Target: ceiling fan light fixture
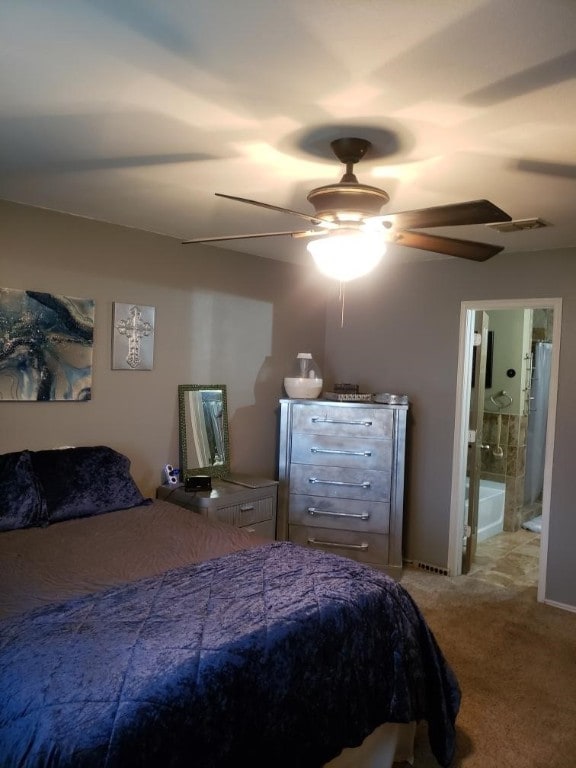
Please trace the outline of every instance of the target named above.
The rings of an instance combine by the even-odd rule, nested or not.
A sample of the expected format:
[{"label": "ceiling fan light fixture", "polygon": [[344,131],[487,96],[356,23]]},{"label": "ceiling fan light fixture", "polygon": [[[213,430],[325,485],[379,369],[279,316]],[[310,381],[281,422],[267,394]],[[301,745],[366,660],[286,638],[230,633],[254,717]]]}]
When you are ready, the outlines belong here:
[{"label": "ceiling fan light fixture", "polygon": [[334,220],[340,224],[344,224],[350,223],[357,224],[362,222],[364,218],[362,213],[354,211],[348,211],[345,210],[336,212],[334,215]]},{"label": "ceiling fan light fixture", "polygon": [[320,239],[310,241],[307,245],[307,250],[311,254],[318,269],[322,274],[342,282],[347,282],[369,273],[379,264],[386,251],[386,243],[382,233],[354,229],[350,230],[340,230],[329,233]]}]

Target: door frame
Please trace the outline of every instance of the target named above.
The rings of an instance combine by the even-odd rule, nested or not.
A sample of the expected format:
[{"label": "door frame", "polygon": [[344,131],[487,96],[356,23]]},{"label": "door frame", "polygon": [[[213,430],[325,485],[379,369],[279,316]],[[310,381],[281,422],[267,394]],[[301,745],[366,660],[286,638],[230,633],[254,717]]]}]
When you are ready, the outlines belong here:
[{"label": "door frame", "polygon": [[[469,402],[469,413],[467,441],[468,445],[466,464],[467,493],[468,503],[468,513],[464,518],[464,526],[468,527],[465,538],[463,533],[463,545],[461,573],[465,574],[469,572],[473,563],[477,547],[477,540],[480,480],[483,442],[483,427],[485,392],[485,383],[487,356],[487,346],[489,317],[487,313],[483,311],[474,313],[473,355],[476,363],[472,365],[471,388]],[[466,542],[464,547],[464,537]],[[474,435],[472,440],[472,431]]]},{"label": "door frame", "polygon": [[468,430],[474,326],[474,314],[478,311],[517,309],[553,309],[552,356],[549,393],[542,506],[542,521],[537,598],[538,603],[545,601],[552,470],[557,398],[561,327],[562,298],[532,298],[527,299],[477,300],[461,302],[455,421],[453,452],[448,557],[448,573],[453,576],[462,574],[462,545],[464,530],[463,512],[468,441]]}]

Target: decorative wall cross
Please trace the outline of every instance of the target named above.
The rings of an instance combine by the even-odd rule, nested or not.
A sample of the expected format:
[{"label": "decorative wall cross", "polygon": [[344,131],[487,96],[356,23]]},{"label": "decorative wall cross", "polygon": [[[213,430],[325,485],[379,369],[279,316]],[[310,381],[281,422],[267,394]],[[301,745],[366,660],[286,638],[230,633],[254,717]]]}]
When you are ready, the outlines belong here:
[{"label": "decorative wall cross", "polygon": [[[120,368],[128,367],[132,369],[152,369],[152,359],[154,324],[154,307],[141,307],[134,305],[128,305],[114,304],[114,329],[121,336],[126,338],[128,345],[128,349],[123,361],[118,359],[118,349],[113,349],[113,367]],[[121,307],[128,308],[126,317],[120,318]]]}]

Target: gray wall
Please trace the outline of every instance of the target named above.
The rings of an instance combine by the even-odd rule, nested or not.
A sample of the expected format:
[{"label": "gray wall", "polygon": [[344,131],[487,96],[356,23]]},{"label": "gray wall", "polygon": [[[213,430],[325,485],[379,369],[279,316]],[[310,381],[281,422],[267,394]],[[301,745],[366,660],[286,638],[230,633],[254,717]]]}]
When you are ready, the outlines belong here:
[{"label": "gray wall", "polygon": [[[344,324],[341,328],[337,286],[318,277],[314,270],[203,246],[182,246],[172,239],[0,201],[0,287],[28,289],[92,298],[96,301],[93,385],[93,400],[86,403],[0,402],[0,451],[105,443],[130,456],[134,477],[144,493],[153,494],[165,463],[178,464],[177,383],[223,383],[228,384],[233,471],[276,475],[277,404],[286,370],[297,351],[312,351],[322,368],[327,389],[336,381],[357,381],[364,391],[407,392],[410,398],[406,501],[406,556],[445,568],[447,561],[460,306],[463,300],[556,297],[563,298],[562,336],[546,598],[576,607],[576,516],[574,512],[573,447],[576,443],[576,364],[572,349],[576,335],[576,250],[515,255],[501,254],[481,265],[453,259],[386,267],[346,286]],[[135,303],[156,306],[155,362],[153,371],[111,371],[110,363],[112,302]]]},{"label": "gray wall", "polygon": [[[0,402],[0,452],[71,445],[107,444],[131,457],[133,476],[144,494],[152,495],[161,478],[162,467],[168,462],[178,467],[178,432],[177,387],[178,383],[227,384],[233,471],[276,476],[277,398],[283,396],[282,380],[297,351],[311,351],[322,365],[325,333],[325,284],[310,269],[205,246],[183,246],[173,239],[0,201],[0,287],[33,290],[95,299],[95,315],[92,398],[90,402]],[[142,304],[157,309],[153,371],[111,370],[111,326],[113,302]]]},{"label": "gray wall", "polygon": [[576,248],[549,253],[501,254],[482,264],[453,259],[381,267],[370,276],[347,285],[344,327],[340,327],[339,305],[335,298],[329,303],[324,375],[332,380],[357,381],[363,391],[408,393],[410,399],[405,538],[405,556],[444,568],[447,563],[461,301],[530,298],[563,298],[559,382],[551,502],[546,599],[576,607],[576,515],[574,511],[574,446],[576,442],[576,356],[573,351],[576,338]]}]

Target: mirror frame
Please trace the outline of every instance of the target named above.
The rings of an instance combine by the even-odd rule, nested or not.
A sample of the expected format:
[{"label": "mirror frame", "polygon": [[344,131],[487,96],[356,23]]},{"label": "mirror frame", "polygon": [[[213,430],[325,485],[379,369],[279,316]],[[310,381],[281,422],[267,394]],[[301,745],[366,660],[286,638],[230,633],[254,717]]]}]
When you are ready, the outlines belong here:
[{"label": "mirror frame", "polygon": [[[181,482],[185,483],[186,477],[197,475],[208,475],[214,478],[224,478],[230,474],[230,449],[227,398],[227,390],[226,385],[203,385],[187,384],[178,386],[179,420],[180,468]],[[191,426],[188,416],[187,395],[191,392],[198,392],[206,390],[211,391],[218,390],[222,391],[222,437],[225,455],[222,463],[205,466],[192,467],[188,466],[188,440],[193,439],[188,430]]]}]

